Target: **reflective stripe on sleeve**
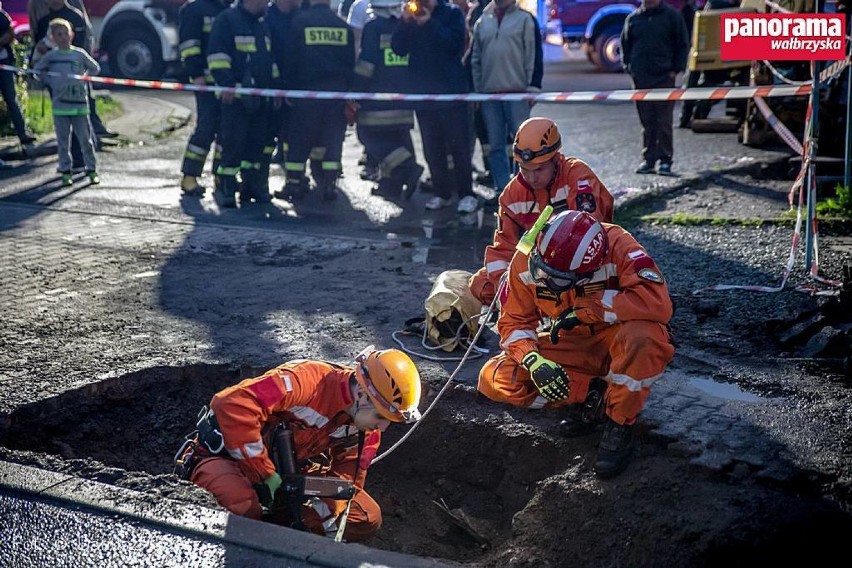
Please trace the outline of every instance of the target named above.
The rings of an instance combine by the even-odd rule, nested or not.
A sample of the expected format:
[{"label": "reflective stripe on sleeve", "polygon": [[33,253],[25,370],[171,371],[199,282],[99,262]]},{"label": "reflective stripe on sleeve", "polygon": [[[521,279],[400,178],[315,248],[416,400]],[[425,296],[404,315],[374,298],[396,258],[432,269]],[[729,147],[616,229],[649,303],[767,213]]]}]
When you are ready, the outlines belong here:
[{"label": "reflective stripe on sleeve", "polygon": [[246,443],[241,448],[231,449],[227,449],[229,455],[236,460],[241,460],[253,458],[260,456],[264,448],[263,440],[257,440],[257,441]]},{"label": "reflective stripe on sleeve", "polygon": [[501,347],[505,349],[510,345],[515,342],[525,339],[530,339],[537,342],[537,336],[535,330],[514,330],[502,344],[501,342]]},{"label": "reflective stripe on sleeve", "polygon": [[531,212],[536,212],[537,208],[536,202],[532,201],[524,201],[522,202],[517,202],[508,204],[507,208],[515,214],[518,215],[524,214],[531,211],[529,210],[533,208]]},{"label": "reflective stripe on sleeve", "polygon": [[508,261],[502,260],[496,260],[490,262],[486,264],[486,272],[489,274],[499,271],[504,271],[508,269],[509,265]]}]

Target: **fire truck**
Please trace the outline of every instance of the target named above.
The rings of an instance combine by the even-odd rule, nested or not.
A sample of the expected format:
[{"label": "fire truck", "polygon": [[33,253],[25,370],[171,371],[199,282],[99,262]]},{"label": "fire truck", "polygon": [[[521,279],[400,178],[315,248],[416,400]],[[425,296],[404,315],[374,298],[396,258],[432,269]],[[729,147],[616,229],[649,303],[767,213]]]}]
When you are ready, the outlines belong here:
[{"label": "fire truck", "polygon": [[[124,78],[156,80],[162,78],[170,65],[178,63],[178,10],[185,0],[85,0],[84,3],[93,25],[95,41],[95,56],[107,65],[111,75]],[[29,22],[27,14],[27,0],[3,0],[3,8],[12,16],[15,33],[19,40],[24,41],[34,30],[35,22]]]}]

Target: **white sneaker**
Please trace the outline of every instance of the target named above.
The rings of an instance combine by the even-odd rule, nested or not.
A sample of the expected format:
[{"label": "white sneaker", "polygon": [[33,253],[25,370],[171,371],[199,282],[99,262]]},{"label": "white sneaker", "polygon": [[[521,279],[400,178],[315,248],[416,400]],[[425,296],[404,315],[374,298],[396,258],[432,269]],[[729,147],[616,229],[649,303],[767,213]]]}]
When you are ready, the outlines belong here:
[{"label": "white sneaker", "polygon": [[457,212],[460,213],[467,214],[475,212],[479,207],[478,200],[473,195],[469,195],[462,198],[458,204],[457,208]]},{"label": "white sneaker", "polygon": [[449,206],[452,204],[452,200],[450,199],[441,198],[440,196],[433,196],[425,205],[426,210],[438,210]]}]

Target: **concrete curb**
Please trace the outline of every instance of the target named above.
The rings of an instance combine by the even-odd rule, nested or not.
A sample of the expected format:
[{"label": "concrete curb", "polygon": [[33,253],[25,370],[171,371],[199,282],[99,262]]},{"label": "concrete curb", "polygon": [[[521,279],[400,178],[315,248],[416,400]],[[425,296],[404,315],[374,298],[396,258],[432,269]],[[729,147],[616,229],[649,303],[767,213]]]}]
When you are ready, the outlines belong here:
[{"label": "concrete curb", "polygon": [[125,518],[184,535],[241,547],[286,559],[304,562],[317,566],[336,568],[383,567],[440,568],[452,566],[439,561],[371,548],[358,544],[340,544],[319,536],[241,517],[225,512],[170,499],[154,499],[139,492],[76,477],[0,460],[0,489],[33,497],[36,501],[47,500]]}]

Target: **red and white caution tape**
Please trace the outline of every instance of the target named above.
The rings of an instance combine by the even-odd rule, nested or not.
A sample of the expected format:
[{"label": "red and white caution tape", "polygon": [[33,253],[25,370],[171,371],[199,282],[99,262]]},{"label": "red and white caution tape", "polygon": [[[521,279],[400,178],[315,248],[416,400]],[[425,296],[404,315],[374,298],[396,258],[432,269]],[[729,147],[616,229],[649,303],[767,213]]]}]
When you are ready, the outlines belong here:
[{"label": "red and white caution tape", "polygon": [[788,128],[776,117],[762,97],[754,97],[755,104],[767,122],[779,136],[797,155],[802,155],[803,151],[803,146]]},{"label": "red and white caution tape", "polygon": [[[812,131],[813,110],[812,101],[809,101],[806,113],[804,142],[799,145],[803,159],[801,169],[788,194],[788,200],[792,209],[795,194],[798,192],[795,227],[792,236],[790,249],[780,283],[777,287],[750,285],[734,285],[722,284],[710,286],[694,291],[694,295],[707,291],[740,290],[775,293],[784,289],[794,266],[796,256],[800,241],[805,205],[805,179],[809,180],[807,190],[810,194],[810,200],[816,201],[815,148],[811,137]],[[816,217],[809,220],[811,230],[813,259],[808,269],[810,279],[833,288],[840,288],[841,282],[819,276],[818,223]],[[804,284],[796,287],[795,290],[813,295],[836,295],[840,290],[819,290],[813,285]],[[759,107],[766,102],[755,99]],[[814,70],[812,61],[812,75]]]},{"label": "red and white caution tape", "polygon": [[852,63],[848,57],[847,59],[834,62],[826,67],[820,74],[820,82],[826,83],[836,78]]},{"label": "red and white caution tape", "polygon": [[[425,102],[494,101],[531,101],[547,103],[615,102],[742,99],[765,97],[805,96],[811,93],[811,85],[777,85],[749,87],[736,87],[653,89],[519,93],[416,94],[349,92],[268,89],[236,87],[207,86],[159,81],[152,81],[81,75],[70,75],[46,71],[47,75],[66,76],[94,83],[151,89],[208,92],[230,92],[243,95],[300,99],[333,100],[359,100]],[[34,73],[14,66],[0,65],[0,69],[24,73]]]}]

